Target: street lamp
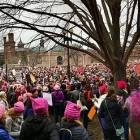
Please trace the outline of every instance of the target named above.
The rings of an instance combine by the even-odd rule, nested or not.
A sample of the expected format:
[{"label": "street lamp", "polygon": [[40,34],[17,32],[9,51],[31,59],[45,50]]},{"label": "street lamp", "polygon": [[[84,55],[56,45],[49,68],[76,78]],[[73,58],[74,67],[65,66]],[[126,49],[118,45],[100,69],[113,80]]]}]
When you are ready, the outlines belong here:
[{"label": "street lamp", "polygon": [[[67,62],[68,60],[67,65],[67,73],[69,80],[71,79],[70,68],[70,57],[69,46],[69,42],[70,40],[72,44],[72,38],[73,28],[70,28],[68,31],[64,30],[62,30],[62,32],[64,39],[64,45],[66,41],[67,49]],[[70,37],[69,35],[70,33]]]},{"label": "street lamp", "polygon": [[8,82],[8,62],[7,53],[11,51],[8,50],[10,50],[10,46],[8,46],[5,54],[6,55],[5,58],[5,74],[6,72],[5,77],[6,82]]}]

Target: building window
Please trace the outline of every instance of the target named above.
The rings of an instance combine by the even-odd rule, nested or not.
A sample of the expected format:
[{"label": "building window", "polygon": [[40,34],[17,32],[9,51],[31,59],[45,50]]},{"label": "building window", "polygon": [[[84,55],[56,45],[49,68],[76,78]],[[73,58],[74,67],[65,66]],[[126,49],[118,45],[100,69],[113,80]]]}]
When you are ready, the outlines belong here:
[{"label": "building window", "polygon": [[62,65],[63,63],[63,58],[60,56],[58,56],[57,59],[57,65]]}]

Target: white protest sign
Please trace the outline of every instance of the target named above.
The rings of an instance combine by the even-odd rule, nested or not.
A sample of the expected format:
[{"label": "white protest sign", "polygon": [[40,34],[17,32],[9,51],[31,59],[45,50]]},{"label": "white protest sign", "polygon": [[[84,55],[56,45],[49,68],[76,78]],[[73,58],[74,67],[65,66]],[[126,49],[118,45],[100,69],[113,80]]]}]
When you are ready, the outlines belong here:
[{"label": "white protest sign", "polygon": [[52,94],[50,93],[43,93],[43,98],[45,98],[48,102],[49,105],[52,106]]},{"label": "white protest sign", "polygon": [[20,72],[16,72],[15,75],[16,79],[18,82],[22,82],[22,76]]}]

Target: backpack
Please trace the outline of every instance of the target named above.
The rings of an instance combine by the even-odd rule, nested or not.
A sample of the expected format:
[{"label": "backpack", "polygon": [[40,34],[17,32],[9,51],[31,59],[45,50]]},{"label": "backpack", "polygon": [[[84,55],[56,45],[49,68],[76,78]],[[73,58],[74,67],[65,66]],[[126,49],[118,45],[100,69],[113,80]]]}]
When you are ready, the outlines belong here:
[{"label": "backpack", "polygon": [[68,128],[64,128],[62,127],[59,131],[60,140],[72,140],[72,133],[75,127]]}]

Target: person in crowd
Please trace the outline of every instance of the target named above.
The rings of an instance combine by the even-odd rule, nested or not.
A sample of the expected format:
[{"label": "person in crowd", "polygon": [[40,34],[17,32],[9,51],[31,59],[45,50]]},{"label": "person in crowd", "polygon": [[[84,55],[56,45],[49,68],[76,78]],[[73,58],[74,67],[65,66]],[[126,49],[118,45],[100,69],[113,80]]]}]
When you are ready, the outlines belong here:
[{"label": "person in crowd", "polygon": [[16,96],[16,103],[18,101],[18,97],[21,96],[21,92],[20,88],[21,88],[18,84],[18,88],[17,86],[15,90]]},{"label": "person in crowd", "polygon": [[7,116],[7,111],[6,113],[5,106],[2,104],[0,104],[0,140],[14,140],[8,133],[6,129],[6,124],[5,120]]},{"label": "person in crowd", "polygon": [[[106,91],[106,85],[102,85],[104,86],[101,86],[98,88],[100,96],[98,97],[100,98],[93,98],[92,100],[97,110],[97,114],[99,112],[100,106],[102,102],[106,97],[107,96]],[[105,130],[104,125],[105,119],[103,118],[99,118],[100,125],[101,125],[104,136],[104,140],[109,140],[108,136],[106,132],[106,128]]]},{"label": "person in crowd", "polygon": [[10,108],[13,107],[14,107],[14,105],[16,102],[16,93],[14,91],[13,85],[12,87],[11,85],[7,94],[7,100]]},{"label": "person in crowd", "polygon": [[80,99],[82,103],[82,105],[85,105],[85,101],[84,96],[81,90],[82,86],[81,88],[81,83],[79,82],[78,83],[77,82],[75,86],[75,90],[73,90],[73,92],[71,94],[70,101],[76,104],[77,104],[77,100],[79,100],[79,93],[80,95]]},{"label": "person in crowd", "polygon": [[123,127],[124,125],[124,132],[125,140],[129,140],[129,112],[127,108],[125,106],[126,99],[128,98],[128,93],[126,89],[126,82],[122,80],[118,81],[117,82],[118,88],[116,92],[117,94],[117,99],[121,102],[123,106],[123,110],[124,122]]},{"label": "person in crowd", "polygon": [[72,140],[90,140],[87,130],[83,127],[82,122],[80,122],[80,107],[74,103],[73,103],[69,101],[67,101],[66,106],[64,113],[64,117],[62,118],[61,123],[58,123],[58,125],[59,129],[64,128],[70,129],[74,130],[72,132]]},{"label": "person in crowd", "polygon": [[71,95],[72,93],[75,89],[75,84],[74,83],[72,84],[71,85],[70,89],[67,94],[68,101],[70,101]]},{"label": "person in crowd", "polygon": [[8,112],[8,117],[6,119],[6,123],[7,129],[11,137],[12,137],[16,140],[20,139],[19,138],[21,125],[22,125],[22,120],[23,122],[22,118],[22,114],[24,111],[24,106],[23,102],[16,102],[14,105],[14,107],[9,109]]},{"label": "person in crowd", "polygon": [[43,97],[42,92],[42,86],[40,85],[37,86],[38,93],[38,97]]},{"label": "person in crowd", "polygon": [[0,104],[3,104],[4,105],[6,110],[10,109],[9,108],[9,106],[7,100],[7,96],[5,92],[3,91],[1,91],[0,94]]},{"label": "person in crowd", "polygon": [[36,87],[35,86],[32,90],[32,98],[38,98],[38,91]]},{"label": "person in crowd", "polygon": [[127,98],[126,103],[126,107],[128,107],[130,113],[129,122],[130,126],[129,124],[129,135],[131,139],[132,140],[140,140],[140,128],[139,130],[140,126],[140,107],[139,109],[140,103],[140,92],[136,91],[134,91],[131,96]]},{"label": "person in crowd", "polygon": [[23,123],[20,134],[20,136],[19,140],[31,140],[35,139],[40,140],[59,140],[59,133],[58,128],[55,123],[54,123],[49,119],[48,114],[48,103],[46,99],[42,98],[32,98],[31,96],[32,105],[34,113],[34,115],[30,115]]},{"label": "person in crowd", "polygon": [[24,109],[23,116],[23,120],[24,120],[29,116],[34,114],[33,107],[32,109],[32,104],[30,98],[28,98],[26,102],[25,111]]},{"label": "person in crowd", "polygon": [[89,120],[88,115],[88,114],[90,110],[93,105],[92,100],[90,100],[94,97],[93,96],[90,84],[86,84],[83,89],[82,92],[85,100],[85,104],[88,110],[82,111],[82,117],[84,126],[87,130]]},{"label": "person in crowd", "polygon": [[58,123],[59,120],[60,122],[59,115],[61,119],[63,117],[64,107],[64,99],[65,101],[64,95],[61,89],[60,90],[60,85],[56,84],[55,83],[54,90],[52,93],[52,100],[54,105],[54,109],[55,113],[54,111],[55,115],[55,123]]},{"label": "person in crowd", "polygon": [[123,118],[124,120],[123,115],[122,105],[121,103],[117,101],[116,90],[114,86],[108,86],[107,89],[107,94],[106,99],[102,101],[99,111],[98,116],[100,118],[105,118],[105,124],[104,128],[106,131],[109,139],[112,140],[120,140],[120,136],[118,136],[117,137],[115,128],[118,129],[120,129],[122,127],[123,123]]},{"label": "person in crowd", "polygon": [[69,100],[68,99],[68,90],[66,89],[67,87],[66,88],[66,83],[62,83],[61,86],[62,91],[64,95],[65,101]]}]

